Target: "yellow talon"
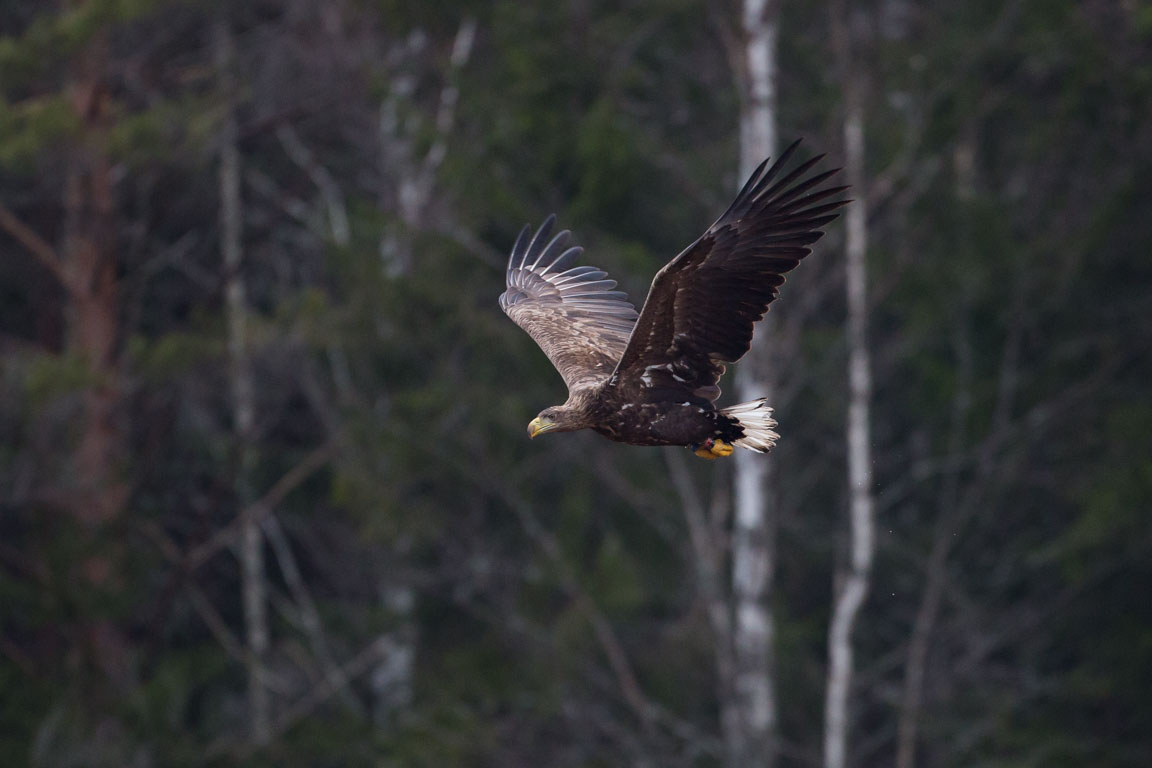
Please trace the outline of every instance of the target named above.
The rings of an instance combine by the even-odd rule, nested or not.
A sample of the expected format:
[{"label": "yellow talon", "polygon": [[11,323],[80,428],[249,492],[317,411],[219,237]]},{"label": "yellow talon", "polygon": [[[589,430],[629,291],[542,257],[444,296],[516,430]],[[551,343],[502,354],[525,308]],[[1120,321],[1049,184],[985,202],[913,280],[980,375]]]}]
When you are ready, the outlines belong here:
[{"label": "yellow talon", "polygon": [[711,460],[731,455],[734,449],[732,445],[719,440],[711,440],[697,448],[694,452],[699,457]]}]

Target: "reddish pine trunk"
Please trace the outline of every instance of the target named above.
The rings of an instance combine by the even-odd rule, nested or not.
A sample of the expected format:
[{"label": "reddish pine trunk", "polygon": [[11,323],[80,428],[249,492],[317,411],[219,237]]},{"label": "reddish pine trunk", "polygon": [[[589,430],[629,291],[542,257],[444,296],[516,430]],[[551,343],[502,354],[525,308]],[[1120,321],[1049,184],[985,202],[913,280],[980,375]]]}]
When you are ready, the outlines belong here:
[{"label": "reddish pine trunk", "polygon": [[78,499],[74,509],[77,519],[91,528],[118,518],[126,500],[126,486],[116,477],[120,435],[117,411],[121,396],[118,379],[118,311],[119,289],[116,268],[115,235],[115,203],[111,167],[101,145],[106,133],[107,94],[103,85],[104,44],[97,40],[88,55],[80,58],[71,93],[73,104],[83,124],[83,134],[73,154],[64,192],[65,236],[63,247],[68,307],[67,353],[85,362],[93,381],[83,398],[83,410],[75,459]]},{"label": "reddish pine trunk", "polygon": [[[64,190],[64,235],[60,256],[63,267],[67,321],[65,354],[84,363],[91,381],[84,393],[74,456],[74,475],[70,483],[70,511],[80,528],[93,539],[89,554],[77,564],[76,577],[79,587],[91,593],[109,595],[120,590],[120,553],[114,537],[101,537],[124,512],[129,488],[119,475],[123,451],[120,407],[122,396],[119,374],[119,288],[115,232],[116,202],[112,169],[104,147],[108,126],[108,94],[104,83],[107,56],[105,39],[98,35],[86,52],[78,57],[69,94],[83,129],[72,150]],[[77,628],[84,660],[115,688],[123,688],[130,678],[127,640],[114,618],[99,614],[83,616]]]}]

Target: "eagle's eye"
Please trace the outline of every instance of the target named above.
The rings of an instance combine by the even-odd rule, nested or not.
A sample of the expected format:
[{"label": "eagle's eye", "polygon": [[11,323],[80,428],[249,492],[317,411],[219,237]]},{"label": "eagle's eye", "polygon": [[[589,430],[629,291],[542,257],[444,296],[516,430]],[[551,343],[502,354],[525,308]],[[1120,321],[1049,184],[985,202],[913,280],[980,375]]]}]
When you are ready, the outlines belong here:
[{"label": "eagle's eye", "polygon": [[545,432],[558,428],[557,418],[554,411],[546,411],[540,413],[528,426],[529,437],[534,437],[539,434]]}]

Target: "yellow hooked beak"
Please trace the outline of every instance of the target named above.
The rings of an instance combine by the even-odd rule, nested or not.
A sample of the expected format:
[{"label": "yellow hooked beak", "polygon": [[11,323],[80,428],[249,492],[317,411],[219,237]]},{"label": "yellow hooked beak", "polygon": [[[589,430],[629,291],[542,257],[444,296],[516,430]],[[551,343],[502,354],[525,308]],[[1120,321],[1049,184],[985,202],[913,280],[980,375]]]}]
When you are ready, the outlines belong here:
[{"label": "yellow hooked beak", "polygon": [[538,417],[532,420],[528,426],[528,433],[530,438],[534,438],[539,434],[549,431],[555,427],[555,422],[546,422]]}]

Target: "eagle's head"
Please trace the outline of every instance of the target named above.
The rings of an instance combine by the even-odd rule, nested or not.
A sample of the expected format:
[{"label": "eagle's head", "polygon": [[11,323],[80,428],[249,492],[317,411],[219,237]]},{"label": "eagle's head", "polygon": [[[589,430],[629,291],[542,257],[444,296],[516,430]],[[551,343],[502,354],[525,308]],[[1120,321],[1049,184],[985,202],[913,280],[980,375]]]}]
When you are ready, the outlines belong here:
[{"label": "eagle's head", "polygon": [[573,431],[584,428],[588,425],[582,414],[577,410],[567,406],[554,406],[545,409],[528,424],[528,437],[533,438],[542,433],[558,431]]}]

